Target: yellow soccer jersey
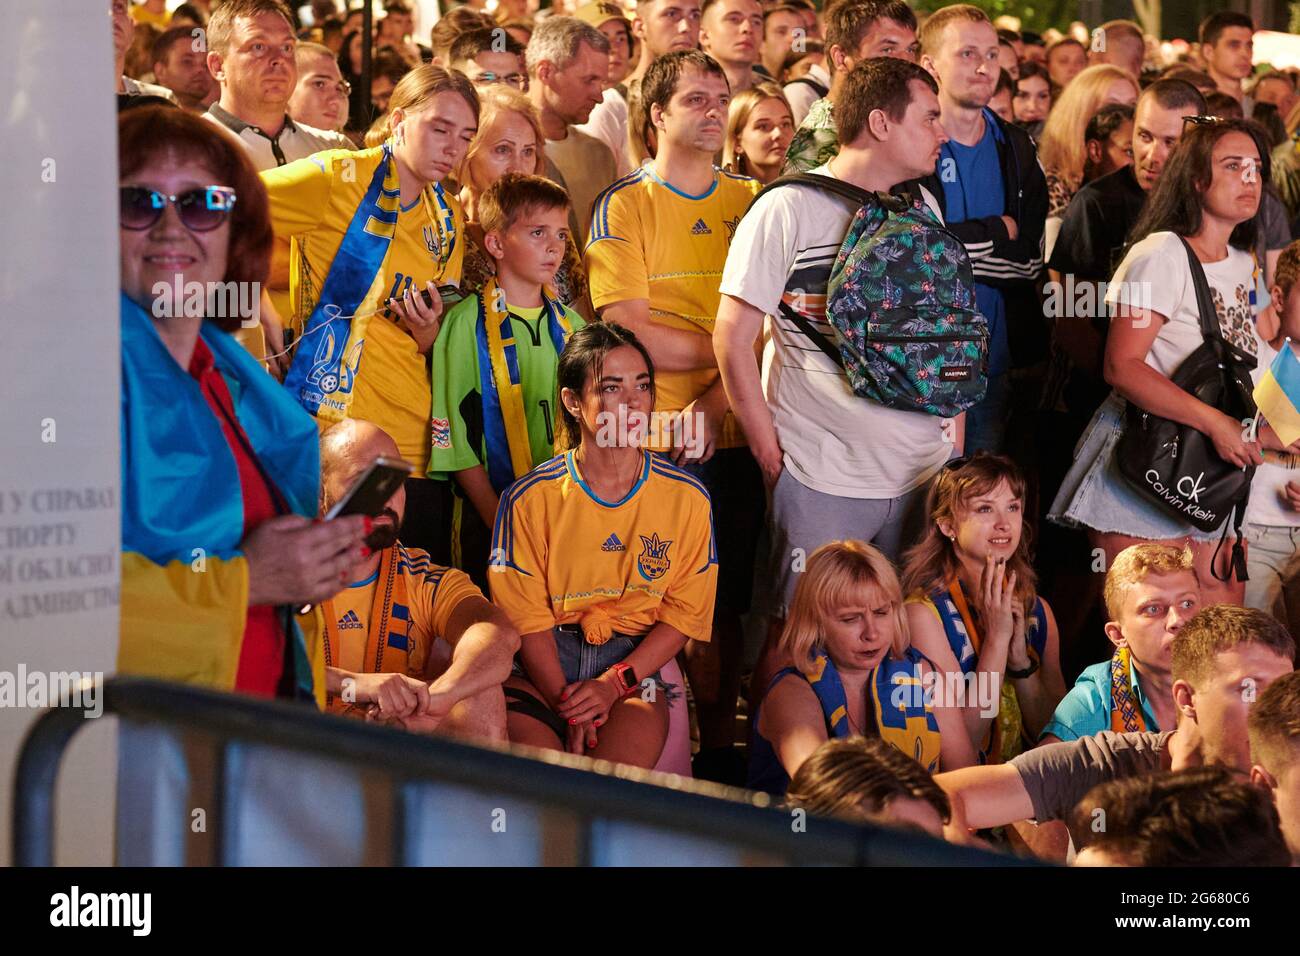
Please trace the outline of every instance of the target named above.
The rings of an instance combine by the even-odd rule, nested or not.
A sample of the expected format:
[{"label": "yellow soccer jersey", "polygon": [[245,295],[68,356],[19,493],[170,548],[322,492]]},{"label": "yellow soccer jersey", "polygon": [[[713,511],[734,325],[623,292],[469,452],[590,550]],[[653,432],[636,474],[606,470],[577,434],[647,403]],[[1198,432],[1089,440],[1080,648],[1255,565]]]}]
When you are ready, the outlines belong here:
[{"label": "yellow soccer jersey", "polygon": [[[730,245],[739,221],[761,187],[756,180],[715,169],[714,185],[701,196],[687,196],[659,178],[648,164],[609,186],[595,201],[586,257],[591,299],[597,309],[622,300],[647,299],[653,322],[711,336],[720,300],[719,285]],[[716,367],[683,372],[656,373],[656,412],[678,412],[701,395],[720,377]],[[718,447],[741,447],[746,443],[732,412],[728,411]]]},{"label": "yellow soccer jersey", "polygon": [[[340,244],[382,158],[382,146],[363,151],[329,150],[260,174],[268,189],[272,222],[277,239],[293,238],[301,254],[292,264],[291,289],[294,317],[291,324],[300,331],[324,282]],[[394,437],[403,458],[413,463],[417,477],[427,472],[430,443],[428,420],[430,393],[427,365],[414,340],[390,319],[382,301],[383,315],[375,315],[367,324],[349,416],[374,422]],[[396,234],[381,269],[383,298],[399,297],[406,289],[424,290],[426,283],[459,284],[464,254],[464,220],[458,201],[447,193],[431,206],[440,213],[432,218],[421,200],[400,211]]]},{"label": "yellow soccer jersey", "polygon": [[584,482],[572,451],[545,462],[511,486],[502,497],[495,524],[488,577],[494,602],[506,612],[523,635],[579,622],[589,643],[601,644],[614,632],[640,636],[662,620],[694,640],[709,641],[718,576],[709,495],[697,480],[662,458],[644,452],[641,476],[621,502],[599,501]]},{"label": "yellow soccer jersey", "polygon": [[[482,597],[481,592],[464,572],[434,564],[424,550],[403,548],[399,551],[397,573],[402,576],[405,589],[405,603],[394,601],[389,608],[390,625],[387,643],[390,647],[407,651],[407,675],[424,681],[429,650],[435,640],[445,639],[449,619],[460,602],[468,597]],[[370,578],[350,586],[332,598],[324,610],[330,614],[339,639],[339,653],[332,665],[356,673],[374,672],[374,663],[364,660],[379,574],[377,570]]]}]

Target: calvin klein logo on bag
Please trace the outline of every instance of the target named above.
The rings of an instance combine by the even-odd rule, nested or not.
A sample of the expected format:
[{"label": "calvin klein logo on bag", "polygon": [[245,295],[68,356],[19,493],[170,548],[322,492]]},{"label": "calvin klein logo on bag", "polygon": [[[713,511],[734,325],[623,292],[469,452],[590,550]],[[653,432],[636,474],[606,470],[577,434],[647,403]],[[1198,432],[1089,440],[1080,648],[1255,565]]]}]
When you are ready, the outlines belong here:
[{"label": "calvin klein logo on bag", "polygon": [[1187,475],[1181,476],[1176,484],[1176,488],[1179,494],[1189,499],[1194,502],[1199,502],[1199,495],[1201,491],[1205,490],[1202,482],[1205,473],[1201,472],[1195,479]]},{"label": "calvin klein logo on bag", "polygon": [[940,377],[941,381],[969,381],[972,379],[973,367],[969,365],[963,365],[961,366],[945,366],[940,369]]},{"label": "calvin klein logo on bag", "polygon": [[1217,519],[1216,511],[1199,506],[1199,495],[1208,489],[1203,485],[1204,472],[1194,477],[1187,475],[1179,476],[1172,489],[1161,483],[1159,473],[1154,469],[1149,469],[1143,477],[1157,495],[1183,513],[1198,520],[1213,521]]}]

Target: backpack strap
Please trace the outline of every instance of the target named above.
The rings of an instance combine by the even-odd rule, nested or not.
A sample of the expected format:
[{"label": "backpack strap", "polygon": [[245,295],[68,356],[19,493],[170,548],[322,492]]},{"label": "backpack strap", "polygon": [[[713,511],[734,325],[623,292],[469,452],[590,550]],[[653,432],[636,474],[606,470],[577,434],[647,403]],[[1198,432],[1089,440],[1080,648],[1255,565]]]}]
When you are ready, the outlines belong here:
[{"label": "backpack strap", "polygon": [[[1195,252],[1185,238],[1178,236],[1185,249],[1196,295],[1201,332],[1204,340],[1217,343],[1222,367],[1226,366],[1228,380],[1234,384],[1238,379],[1234,365],[1243,364],[1252,369],[1256,364],[1241,361],[1249,358],[1223,338],[1218,317],[1204,270]],[[1225,521],[1223,531],[1212,557],[1211,575],[1225,584],[1235,576],[1240,583],[1248,580],[1242,527],[1251,487],[1247,484],[1244,494],[1234,506],[1230,522]],[[1220,554],[1227,540],[1230,526],[1236,538],[1230,553],[1230,567],[1226,576],[1220,576],[1217,569]]]},{"label": "backpack strap", "polygon": [[819,98],[825,98],[829,93],[829,88],[823,84],[809,76],[805,75],[790,81],[785,85],[803,84],[808,86],[818,93]]},{"label": "backpack strap", "polygon": [[791,321],[804,334],[840,368],[844,369],[844,360],[837,346],[818,330],[809,320],[782,301],[779,305],[781,315]]},{"label": "backpack strap", "polygon": [[[892,212],[901,211],[899,198],[886,194],[866,190],[838,178],[810,173],[799,173],[782,176],[763,187],[750,203],[751,210],[760,197],[772,190],[785,186],[802,185],[832,193],[846,199],[860,207],[871,203],[883,205]],[[840,368],[844,368],[844,361],[837,345],[816,329],[812,323],[782,301],[779,306],[780,314],[789,320]]]},{"label": "backpack strap", "polygon": [[779,177],[763,187],[750,203],[750,209],[760,197],[773,190],[783,186],[802,185],[833,193],[849,200],[860,207],[876,199],[879,194],[863,189],[845,181],[833,177],[809,173],[797,173]]}]

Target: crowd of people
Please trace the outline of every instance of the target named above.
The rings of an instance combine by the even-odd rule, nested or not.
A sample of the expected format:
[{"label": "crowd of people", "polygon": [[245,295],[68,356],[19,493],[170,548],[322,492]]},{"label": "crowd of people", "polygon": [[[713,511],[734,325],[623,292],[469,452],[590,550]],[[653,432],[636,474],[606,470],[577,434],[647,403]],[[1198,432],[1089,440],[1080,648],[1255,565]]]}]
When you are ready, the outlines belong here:
[{"label": "crowd of people", "polygon": [[[1249,392],[1300,333],[1300,105],[1295,72],[1254,66],[1251,19],[1228,11],[1209,16],[1192,44],[1161,44],[1128,20],[1040,35],[1011,29],[964,3],[918,15],[902,0],[602,0],[537,12],[527,0],[454,6],[417,37],[411,8],[392,1],[367,39],[360,10],[320,0],[293,11],[280,0],[112,1],[119,115],[123,486],[121,670],[303,704],[419,732],[521,744],[753,787],[793,806],[1059,861],[1134,866],[1300,861],[1300,678],[1294,673],[1300,538],[1300,442],[1258,413]],[[411,468],[378,513],[331,516],[379,460]],[[1162,451],[1170,442],[1202,472],[1190,491]]]}]

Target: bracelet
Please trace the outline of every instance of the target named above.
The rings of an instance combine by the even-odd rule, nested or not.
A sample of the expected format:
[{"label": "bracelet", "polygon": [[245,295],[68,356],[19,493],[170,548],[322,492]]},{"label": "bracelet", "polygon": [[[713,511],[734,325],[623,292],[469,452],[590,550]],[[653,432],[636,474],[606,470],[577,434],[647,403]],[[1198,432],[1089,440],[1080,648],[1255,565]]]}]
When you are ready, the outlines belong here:
[{"label": "bracelet", "polygon": [[611,666],[607,672],[612,674],[617,687],[620,688],[620,699],[625,698],[630,695],[636,690],[638,685],[634,683],[629,684],[625,675],[633,670],[631,666],[623,662],[619,662]]},{"label": "bracelet", "polygon": [[1040,662],[1031,655],[1029,666],[1023,670],[1016,670],[1012,669],[1008,666],[1005,670],[1005,675],[1014,679],[1024,679],[1033,675],[1039,668]]}]

